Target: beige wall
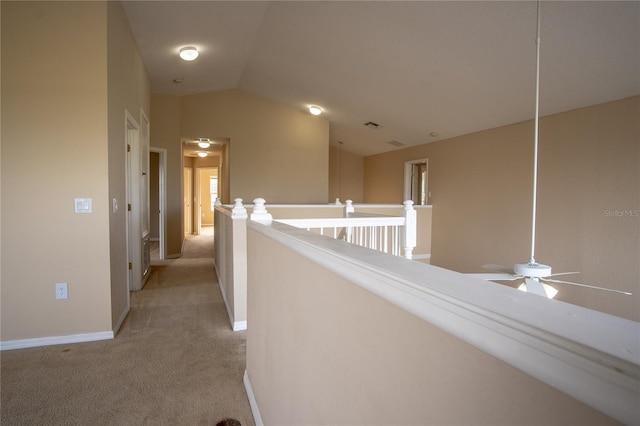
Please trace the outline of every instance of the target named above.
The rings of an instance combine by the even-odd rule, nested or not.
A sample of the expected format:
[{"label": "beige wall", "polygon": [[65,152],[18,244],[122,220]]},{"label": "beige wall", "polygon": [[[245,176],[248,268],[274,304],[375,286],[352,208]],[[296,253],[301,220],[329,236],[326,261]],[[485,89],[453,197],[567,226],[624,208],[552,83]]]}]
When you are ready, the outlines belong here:
[{"label": "beige wall", "polygon": [[363,192],[364,184],[364,158],[358,154],[352,153],[342,148],[331,146],[329,148],[329,202],[333,202],[338,197],[343,203],[350,198],[354,202],[364,202],[364,196]]},{"label": "beige wall", "polygon": [[127,217],[126,202],[126,180],[125,110],[134,118],[138,125],[142,126],[141,110],[150,121],[150,82],[120,2],[107,2],[108,22],[107,54],[108,60],[108,98],[109,180],[109,197],[106,201],[109,205],[114,198],[120,207],[115,214],[108,205],[110,224],[111,296],[112,324],[115,328],[122,322],[129,309],[129,290],[127,284],[127,276],[128,270],[126,224]]},{"label": "beige wall", "polygon": [[328,193],[328,150],[329,128],[328,121],[299,110],[292,109],[237,90],[227,90],[181,97],[181,131],[183,137],[195,137],[199,136],[229,138],[230,197],[225,203],[238,197],[248,202],[258,197],[265,198],[268,202],[309,203],[327,202]]},{"label": "beige wall", "polygon": [[182,209],[182,167],[181,138],[205,137],[229,139],[221,155],[222,203],[230,203],[235,198],[239,197],[250,203],[254,198],[262,197],[271,203],[285,202],[292,203],[326,203],[328,195],[328,152],[329,126],[327,120],[310,115],[237,90],[229,90],[180,97],[157,94],[151,96],[152,119],[151,124],[151,146],[167,149],[167,251],[171,257],[180,254],[183,236]]},{"label": "beige wall", "polygon": [[364,289],[251,228],[248,228],[248,289],[247,372],[264,424],[283,425],[408,425],[521,424],[556,425],[617,424],[613,420],[558,391]]},{"label": "beige wall", "polygon": [[[108,331],[112,330],[109,236],[109,211],[107,92],[107,5],[103,2],[1,2],[2,69],[2,177],[2,238],[1,341]],[[74,214],[75,197],[88,197],[93,199],[93,214]],[[69,299],[55,300],[55,285],[59,282],[68,282]]]},{"label": "beige wall", "polygon": [[[633,320],[640,321],[639,248],[640,146],[640,96],[545,117],[540,120],[540,142],[536,260],[553,266],[554,272],[580,271],[579,275],[565,277],[570,280],[633,292],[632,297],[594,290],[558,285],[558,299]],[[403,161],[429,157],[429,187],[433,212],[432,264],[463,272],[481,272],[481,265],[489,263],[508,265],[529,260],[531,239],[531,208],[533,145],[533,123],[529,121],[460,137],[365,158],[365,202],[400,202],[403,194]]]}]

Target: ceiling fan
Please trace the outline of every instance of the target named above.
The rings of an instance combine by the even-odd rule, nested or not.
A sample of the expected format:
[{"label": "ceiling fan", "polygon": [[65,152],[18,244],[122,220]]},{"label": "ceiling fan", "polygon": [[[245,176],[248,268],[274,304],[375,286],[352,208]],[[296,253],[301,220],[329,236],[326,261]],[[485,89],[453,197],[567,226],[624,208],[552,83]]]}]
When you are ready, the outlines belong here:
[{"label": "ceiling fan", "polygon": [[500,273],[489,273],[469,274],[486,280],[497,281],[511,281],[523,279],[525,281],[517,289],[549,298],[554,298],[558,291],[547,283],[565,284],[631,295],[631,293],[623,291],[555,279],[550,277],[565,275],[577,274],[579,272],[568,272],[552,274],[551,266],[538,263],[535,258],[536,213],[537,203],[537,185],[538,151],[539,112],[540,38],[540,0],[538,0],[537,5],[536,55],[536,89],[534,135],[534,149],[532,222],[531,255],[529,261],[522,263],[517,263],[511,268],[492,264],[483,266],[484,269],[495,271]]}]

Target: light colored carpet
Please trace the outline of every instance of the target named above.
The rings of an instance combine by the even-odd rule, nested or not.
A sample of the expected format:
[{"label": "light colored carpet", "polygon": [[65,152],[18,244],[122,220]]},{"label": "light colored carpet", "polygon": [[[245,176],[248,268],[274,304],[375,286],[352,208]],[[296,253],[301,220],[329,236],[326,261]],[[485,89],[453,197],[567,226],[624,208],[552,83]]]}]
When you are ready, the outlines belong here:
[{"label": "light colored carpet", "polygon": [[213,235],[188,236],[182,258],[164,261],[153,266],[149,279],[142,291],[131,293],[131,312],[114,340],[7,351],[1,353],[1,425],[214,425],[226,418],[238,419],[242,425],[254,425],[242,380],[245,367],[245,332],[232,332],[213,268]]}]

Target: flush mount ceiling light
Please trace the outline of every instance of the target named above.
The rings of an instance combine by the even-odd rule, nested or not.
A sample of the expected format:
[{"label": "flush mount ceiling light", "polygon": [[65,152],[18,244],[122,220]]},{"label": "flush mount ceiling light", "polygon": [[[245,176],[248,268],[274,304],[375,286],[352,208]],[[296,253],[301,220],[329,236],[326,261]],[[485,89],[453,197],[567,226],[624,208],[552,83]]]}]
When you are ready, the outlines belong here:
[{"label": "flush mount ceiling light", "polygon": [[312,115],[316,116],[320,115],[323,111],[321,107],[313,105],[309,107],[309,111]]},{"label": "flush mount ceiling light", "polygon": [[198,146],[201,148],[205,149],[210,147],[211,143],[209,139],[200,138],[202,139],[198,139]]},{"label": "flush mount ceiling light", "polygon": [[208,154],[205,152],[198,152],[198,156],[202,158],[207,157]]},{"label": "flush mount ceiling light", "polygon": [[187,61],[191,61],[195,60],[198,56],[199,54],[197,48],[192,46],[188,46],[180,49],[179,54],[179,55],[183,60]]}]

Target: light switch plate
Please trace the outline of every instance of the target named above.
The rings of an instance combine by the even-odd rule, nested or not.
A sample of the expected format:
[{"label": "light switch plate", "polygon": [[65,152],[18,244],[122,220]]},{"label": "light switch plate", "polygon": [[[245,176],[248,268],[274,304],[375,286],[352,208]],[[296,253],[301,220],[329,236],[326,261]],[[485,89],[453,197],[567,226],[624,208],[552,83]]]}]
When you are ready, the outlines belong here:
[{"label": "light switch plate", "polygon": [[92,199],[90,198],[74,198],[75,213],[85,214],[90,213],[92,213]]}]

